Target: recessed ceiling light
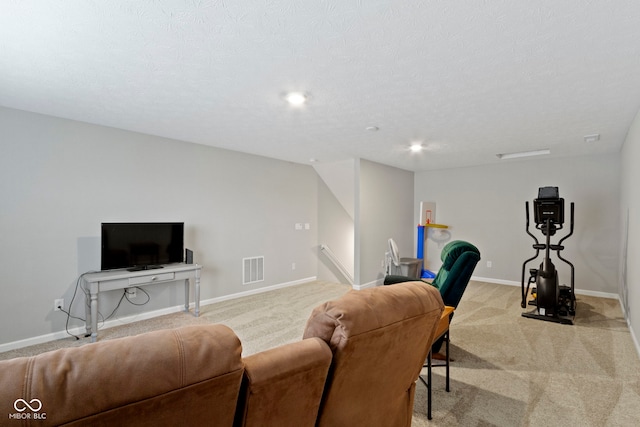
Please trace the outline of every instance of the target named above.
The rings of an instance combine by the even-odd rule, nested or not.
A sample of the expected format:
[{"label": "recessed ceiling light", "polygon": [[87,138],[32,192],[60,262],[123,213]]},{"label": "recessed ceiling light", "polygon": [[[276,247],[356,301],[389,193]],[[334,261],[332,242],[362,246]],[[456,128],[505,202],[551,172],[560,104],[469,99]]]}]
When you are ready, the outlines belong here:
[{"label": "recessed ceiling light", "polygon": [[365,128],[368,131],[375,132],[379,130],[379,127],[375,126],[369,126]]},{"label": "recessed ceiling light", "polygon": [[305,104],[307,100],[307,96],[305,93],[299,92],[291,92],[286,94],[285,98],[289,104],[296,107],[301,106]]},{"label": "recessed ceiling light", "polygon": [[417,142],[411,144],[410,149],[411,152],[416,153],[421,152],[424,148],[422,144]]},{"label": "recessed ceiling light", "polygon": [[550,149],[543,149],[539,150],[521,152],[509,153],[499,154],[495,155],[501,160],[512,159],[517,158],[528,157],[542,155],[550,154]]},{"label": "recessed ceiling light", "polygon": [[314,163],[318,162],[318,159],[316,158],[310,158],[309,161],[310,163]]}]

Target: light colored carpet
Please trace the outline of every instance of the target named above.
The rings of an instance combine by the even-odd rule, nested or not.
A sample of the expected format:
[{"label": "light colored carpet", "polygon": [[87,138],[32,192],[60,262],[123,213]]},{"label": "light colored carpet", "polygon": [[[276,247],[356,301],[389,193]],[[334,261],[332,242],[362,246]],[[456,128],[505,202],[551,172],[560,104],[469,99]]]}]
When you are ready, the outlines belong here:
[{"label": "light colored carpet", "polygon": [[451,354],[455,361],[451,370],[451,393],[444,392],[444,368],[435,368],[433,421],[429,424],[423,415],[426,404],[425,387],[418,387],[413,426],[435,425],[443,426],[640,426],[640,360],[617,300],[578,295],[575,325],[563,325],[520,317],[520,288],[486,283],[472,282],[466,291],[451,324]]},{"label": "light colored carpet", "polygon": [[[640,425],[640,361],[617,300],[578,296],[576,324],[572,326],[521,318],[520,288],[472,281],[465,293],[451,324],[451,354],[454,359],[451,369],[451,393],[445,392],[444,367],[434,367],[433,420],[428,421],[426,415],[426,389],[420,382],[417,386],[412,426],[636,426]],[[325,301],[336,298],[348,291],[349,286],[323,282],[314,282],[266,293],[204,306],[199,319],[181,312],[100,331],[100,341],[160,329],[200,323],[223,323],[232,328],[242,340],[244,356],[299,339],[312,308]],[[69,338],[0,354],[0,359],[36,354],[56,348],[86,344],[88,339],[78,341]]]}]

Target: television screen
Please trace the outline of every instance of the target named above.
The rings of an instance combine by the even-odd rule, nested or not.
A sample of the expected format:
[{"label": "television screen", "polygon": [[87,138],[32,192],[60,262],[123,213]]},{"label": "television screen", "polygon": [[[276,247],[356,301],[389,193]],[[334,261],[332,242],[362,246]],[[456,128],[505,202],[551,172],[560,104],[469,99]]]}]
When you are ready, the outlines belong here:
[{"label": "television screen", "polygon": [[164,264],[183,262],[184,240],[184,223],[177,222],[175,223],[102,223],[101,240],[101,269],[105,270],[125,268],[132,270],[141,270],[153,268],[159,268]]}]

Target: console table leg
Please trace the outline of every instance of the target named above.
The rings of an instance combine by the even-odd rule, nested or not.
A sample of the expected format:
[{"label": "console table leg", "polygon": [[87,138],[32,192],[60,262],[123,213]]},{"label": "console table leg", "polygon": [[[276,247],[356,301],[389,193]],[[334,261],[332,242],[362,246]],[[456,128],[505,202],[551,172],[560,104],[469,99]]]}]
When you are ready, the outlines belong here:
[{"label": "console table leg", "polygon": [[91,312],[91,342],[97,342],[97,333],[98,329],[97,325],[98,309],[98,294],[93,292],[91,294],[90,310]]},{"label": "console table leg", "polygon": [[190,287],[190,283],[189,279],[185,279],[184,283],[185,289],[185,303],[184,310],[185,312],[189,312],[189,297],[190,292],[189,287]]},{"label": "console table leg", "polygon": [[198,269],[195,272],[195,313],[194,311],[195,317],[199,317],[200,309],[200,279],[201,271],[202,270]]},{"label": "console table leg", "polygon": [[85,296],[85,325],[86,333],[85,337],[90,336],[92,332],[92,315],[90,302],[91,302],[89,297],[88,299],[86,295]]}]

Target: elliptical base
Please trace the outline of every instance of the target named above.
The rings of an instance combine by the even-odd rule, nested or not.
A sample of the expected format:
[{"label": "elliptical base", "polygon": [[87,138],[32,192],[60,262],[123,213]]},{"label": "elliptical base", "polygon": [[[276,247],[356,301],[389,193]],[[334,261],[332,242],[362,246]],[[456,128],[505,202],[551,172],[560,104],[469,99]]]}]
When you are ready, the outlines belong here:
[{"label": "elliptical base", "polygon": [[525,312],[521,313],[522,317],[530,318],[557,323],[569,325],[573,325],[574,323],[576,310],[576,302],[575,295],[569,286],[561,285],[559,291],[559,296],[558,303],[555,309],[557,310],[556,314],[552,314],[548,315],[539,313],[541,309],[537,307],[537,288],[530,289],[532,298],[529,300],[527,305],[536,307],[535,309],[529,312]]},{"label": "elliptical base", "polygon": [[552,316],[542,315],[536,312],[538,311],[537,309],[531,312],[525,312],[521,314],[523,318],[524,317],[535,319],[552,322],[562,324],[569,325],[573,325],[574,316]]}]

